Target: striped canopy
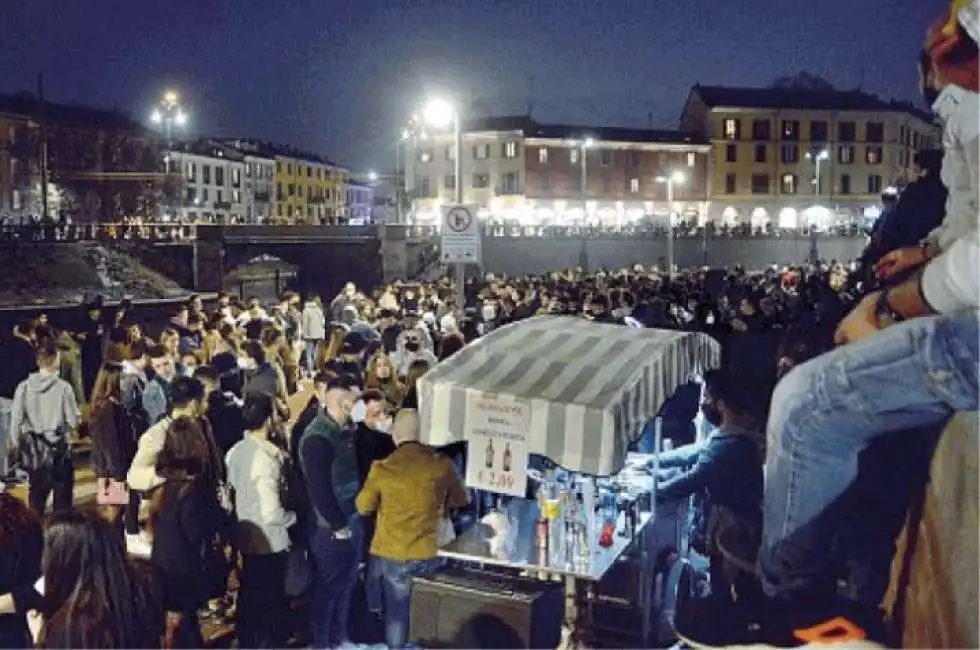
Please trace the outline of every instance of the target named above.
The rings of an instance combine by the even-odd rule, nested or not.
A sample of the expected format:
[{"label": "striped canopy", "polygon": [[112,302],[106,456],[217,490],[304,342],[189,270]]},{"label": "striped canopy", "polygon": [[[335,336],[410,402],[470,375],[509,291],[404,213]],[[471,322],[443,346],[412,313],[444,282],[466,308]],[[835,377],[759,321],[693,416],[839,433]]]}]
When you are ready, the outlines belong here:
[{"label": "striped canopy", "polygon": [[624,463],[628,446],[641,435],[643,428],[677,387],[689,381],[694,373],[719,366],[720,346],[714,339],[699,333],[627,328],[620,325],[597,324],[583,318],[541,315],[494,330],[430,370],[418,383],[423,442],[437,447],[465,440],[473,394],[520,400],[530,407],[530,429],[527,433],[528,452],[545,456],[568,469],[597,476],[617,473]]}]

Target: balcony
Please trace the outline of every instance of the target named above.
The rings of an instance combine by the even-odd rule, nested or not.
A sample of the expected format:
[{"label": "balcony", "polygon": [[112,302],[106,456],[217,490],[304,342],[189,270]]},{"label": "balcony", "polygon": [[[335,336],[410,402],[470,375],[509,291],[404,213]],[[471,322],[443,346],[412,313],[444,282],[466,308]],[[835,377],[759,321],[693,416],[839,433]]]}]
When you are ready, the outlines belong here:
[{"label": "balcony", "polygon": [[253,195],[255,202],[267,203],[270,201],[271,195],[267,190],[262,192],[255,192]]},{"label": "balcony", "polygon": [[215,202],[214,207],[215,210],[231,210],[233,204],[229,201],[218,201],[220,202]]}]

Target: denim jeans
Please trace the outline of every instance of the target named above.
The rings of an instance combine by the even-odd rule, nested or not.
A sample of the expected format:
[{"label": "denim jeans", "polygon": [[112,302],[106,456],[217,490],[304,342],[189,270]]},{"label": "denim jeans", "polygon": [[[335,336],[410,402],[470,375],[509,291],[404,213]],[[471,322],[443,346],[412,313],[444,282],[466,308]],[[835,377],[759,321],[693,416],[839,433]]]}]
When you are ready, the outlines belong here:
[{"label": "denim jeans", "polygon": [[314,560],[316,572],[313,590],[313,601],[310,615],[313,647],[317,649],[334,648],[350,640],[348,628],[354,589],[356,585],[362,545],[360,519],[354,516],[350,524],[351,536],[347,539],[335,539],[332,531],[325,527],[315,527],[309,539],[309,548]]},{"label": "denim jeans", "polygon": [[321,342],[320,340],[310,339],[306,339],[304,342],[304,359],[306,370],[311,373],[315,372],[316,351],[318,346]]},{"label": "denim jeans", "polygon": [[8,470],[8,454],[13,445],[13,442],[10,429],[11,421],[11,412],[12,400],[4,397],[0,397],[0,478],[6,477]]},{"label": "denim jeans", "polygon": [[[891,432],[908,431],[914,436],[947,419],[954,411],[978,409],[978,339],[980,316],[977,311],[965,311],[943,316],[920,318],[895,325],[866,339],[836,349],[793,369],[775,388],[767,431],[763,536],[758,566],[763,588],[770,597],[833,589],[833,540],[846,492],[857,481],[859,455],[872,441]],[[911,446],[921,453],[924,446]]]},{"label": "denim jeans", "polygon": [[385,639],[388,647],[392,649],[405,648],[408,636],[412,578],[430,574],[439,568],[442,563],[438,557],[427,560],[416,560],[402,561],[372,556],[372,562],[377,564],[382,583],[384,598]]}]

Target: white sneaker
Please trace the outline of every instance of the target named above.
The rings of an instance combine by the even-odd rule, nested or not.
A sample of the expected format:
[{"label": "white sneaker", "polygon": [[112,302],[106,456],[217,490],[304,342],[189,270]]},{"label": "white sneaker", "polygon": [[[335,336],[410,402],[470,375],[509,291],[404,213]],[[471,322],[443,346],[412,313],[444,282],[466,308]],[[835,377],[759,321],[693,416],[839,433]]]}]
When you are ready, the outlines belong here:
[{"label": "white sneaker", "polygon": [[126,534],[126,542],[127,552],[131,555],[143,558],[150,558],[152,547],[151,543],[146,540],[139,534]]}]

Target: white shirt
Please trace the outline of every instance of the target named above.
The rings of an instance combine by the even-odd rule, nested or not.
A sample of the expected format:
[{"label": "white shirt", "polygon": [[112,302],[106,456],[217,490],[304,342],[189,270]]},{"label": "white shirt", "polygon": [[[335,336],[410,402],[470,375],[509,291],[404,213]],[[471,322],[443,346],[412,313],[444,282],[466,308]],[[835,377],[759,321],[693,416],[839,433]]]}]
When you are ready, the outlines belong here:
[{"label": "white shirt", "polygon": [[282,471],[285,457],[283,452],[270,442],[247,434],[244,438],[233,446],[226,455],[228,483],[233,492],[234,506],[238,521],[237,539],[238,547],[245,554],[270,554],[288,550],[290,543],[288,529],[296,523],[296,514],[285,510],[281,501]]},{"label": "white shirt", "polygon": [[943,148],[944,156],[941,171],[941,179],[948,191],[944,220],[927,238],[933,242],[943,251],[948,250],[952,243],[972,230],[977,229],[980,183],[980,95],[956,86],[950,85],[943,89],[933,106],[933,110],[943,121]]},{"label": "white shirt", "polygon": [[923,272],[921,283],[923,295],[931,307],[938,313],[947,313],[963,309],[976,309],[980,308],[980,232],[975,226],[970,233],[958,239],[942,254],[931,261]]}]

